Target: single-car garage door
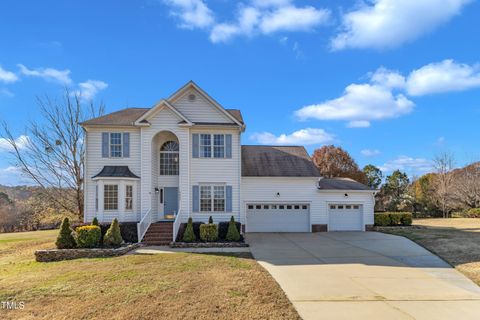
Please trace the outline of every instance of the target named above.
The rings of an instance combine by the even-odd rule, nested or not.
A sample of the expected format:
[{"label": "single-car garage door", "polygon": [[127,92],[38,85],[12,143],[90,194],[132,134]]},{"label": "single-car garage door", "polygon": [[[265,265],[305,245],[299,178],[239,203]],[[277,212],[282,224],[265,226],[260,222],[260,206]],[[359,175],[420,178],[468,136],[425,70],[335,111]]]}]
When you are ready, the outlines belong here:
[{"label": "single-car garage door", "polygon": [[329,204],[329,222],[328,231],[363,231],[362,216],[362,205],[358,204]]},{"label": "single-car garage door", "polygon": [[262,204],[247,204],[247,232],[310,232],[309,212],[310,212],[308,204],[271,204],[266,203]]}]

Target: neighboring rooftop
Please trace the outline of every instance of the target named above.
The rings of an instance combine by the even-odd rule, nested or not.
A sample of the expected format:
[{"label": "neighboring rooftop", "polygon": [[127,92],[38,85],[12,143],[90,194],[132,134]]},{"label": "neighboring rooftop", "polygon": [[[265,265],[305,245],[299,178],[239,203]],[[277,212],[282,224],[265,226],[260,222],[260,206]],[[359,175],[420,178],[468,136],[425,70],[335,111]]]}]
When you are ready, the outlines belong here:
[{"label": "neighboring rooftop", "polygon": [[[133,126],[135,121],[139,118],[146,112],[151,109],[147,108],[127,108],[102,116],[85,121],[81,125],[87,125],[118,126]],[[226,111],[238,121],[243,124],[244,124],[242,116],[240,110],[232,109],[226,109]]]},{"label": "neighboring rooftop", "polygon": [[128,166],[104,166],[102,170],[96,175],[91,178],[104,177],[127,178],[141,178],[131,172]]},{"label": "neighboring rooftop", "polygon": [[319,180],[319,189],[322,190],[374,190],[369,187],[352,179],[348,178],[343,178],[337,177],[339,178],[323,178]]},{"label": "neighboring rooftop", "polygon": [[303,146],[255,146],[247,145],[242,147],[242,176],[249,177],[320,177],[319,172],[310,158],[306,150]]}]

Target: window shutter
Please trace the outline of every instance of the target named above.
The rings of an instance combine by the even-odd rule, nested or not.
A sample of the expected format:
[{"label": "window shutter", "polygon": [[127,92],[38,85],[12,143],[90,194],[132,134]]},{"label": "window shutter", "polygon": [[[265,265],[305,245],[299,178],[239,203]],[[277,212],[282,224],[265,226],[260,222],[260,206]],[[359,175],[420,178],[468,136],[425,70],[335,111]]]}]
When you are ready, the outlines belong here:
[{"label": "window shutter", "polygon": [[228,158],[232,158],[232,135],[230,134],[226,134],[225,136],[226,144],[225,157]]},{"label": "window shutter", "polygon": [[192,157],[195,158],[199,158],[199,134],[193,134],[192,137]]},{"label": "window shutter", "polygon": [[102,135],[102,157],[109,157],[109,133],[107,132],[103,132]]},{"label": "window shutter", "polygon": [[226,186],[226,212],[232,212],[232,186]]},{"label": "window shutter", "polygon": [[199,186],[192,186],[192,211],[195,212],[199,212]]},{"label": "window shutter", "polygon": [[126,132],[124,133],[123,134],[123,157],[130,157],[130,133]]}]

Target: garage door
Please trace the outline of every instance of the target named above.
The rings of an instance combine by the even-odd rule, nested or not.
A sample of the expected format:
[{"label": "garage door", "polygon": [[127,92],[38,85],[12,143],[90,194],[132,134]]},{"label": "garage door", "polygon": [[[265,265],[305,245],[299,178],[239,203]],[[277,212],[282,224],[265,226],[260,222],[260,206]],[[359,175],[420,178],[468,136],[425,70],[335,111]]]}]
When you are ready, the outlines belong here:
[{"label": "garage door", "polygon": [[310,232],[309,211],[309,204],[267,204],[247,204],[247,232]]},{"label": "garage door", "polygon": [[363,231],[362,216],[362,206],[358,204],[329,204],[329,222],[328,231]]}]

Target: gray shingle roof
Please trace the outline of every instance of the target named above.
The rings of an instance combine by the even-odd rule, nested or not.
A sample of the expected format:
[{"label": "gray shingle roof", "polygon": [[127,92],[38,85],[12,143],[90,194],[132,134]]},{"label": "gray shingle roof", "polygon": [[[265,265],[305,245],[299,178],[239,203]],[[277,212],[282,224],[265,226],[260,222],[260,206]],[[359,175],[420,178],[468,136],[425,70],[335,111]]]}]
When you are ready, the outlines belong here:
[{"label": "gray shingle roof", "polygon": [[310,158],[304,147],[300,146],[248,146],[242,146],[242,176],[247,177],[320,177],[319,172]]},{"label": "gray shingle roof", "polygon": [[374,190],[369,187],[352,179],[348,178],[322,178],[319,182],[319,189],[322,190]]},{"label": "gray shingle roof", "polygon": [[[127,108],[99,117],[85,121],[80,125],[102,125],[109,126],[107,125],[120,126],[133,126],[135,121],[139,118],[146,112],[151,109],[147,108]],[[241,123],[244,124],[242,116],[240,110],[232,109],[225,109],[228,113]]]},{"label": "gray shingle roof", "polygon": [[128,166],[104,166],[104,168],[96,175],[91,178],[104,177],[127,178],[139,178],[138,176],[131,172]]}]

